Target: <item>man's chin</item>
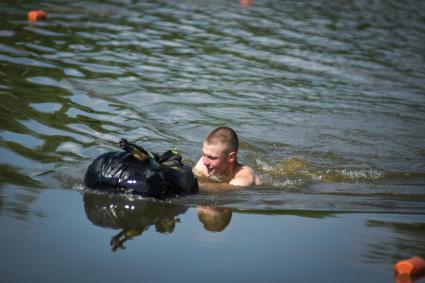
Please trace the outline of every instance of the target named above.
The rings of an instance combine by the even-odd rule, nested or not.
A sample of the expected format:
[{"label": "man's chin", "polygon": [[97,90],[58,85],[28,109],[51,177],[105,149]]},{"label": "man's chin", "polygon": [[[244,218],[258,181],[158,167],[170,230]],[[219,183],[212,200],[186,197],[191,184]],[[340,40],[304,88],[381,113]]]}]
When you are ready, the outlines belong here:
[{"label": "man's chin", "polygon": [[211,177],[219,176],[221,174],[216,171],[218,170],[212,169],[211,170],[207,170],[208,176]]},{"label": "man's chin", "polygon": [[222,176],[214,170],[210,171],[208,171],[208,177],[212,180],[218,182],[222,182]]}]

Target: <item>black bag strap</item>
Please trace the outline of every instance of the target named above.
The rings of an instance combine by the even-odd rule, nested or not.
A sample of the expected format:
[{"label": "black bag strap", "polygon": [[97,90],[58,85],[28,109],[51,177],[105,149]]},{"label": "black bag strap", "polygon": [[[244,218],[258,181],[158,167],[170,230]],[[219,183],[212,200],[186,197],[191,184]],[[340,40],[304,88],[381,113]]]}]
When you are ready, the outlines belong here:
[{"label": "black bag strap", "polygon": [[145,161],[153,157],[152,153],[149,152],[144,149],[144,148],[133,143],[128,142],[126,139],[122,138],[121,139],[119,142],[119,144],[120,148],[127,152],[131,154],[137,159],[141,161]]},{"label": "black bag strap", "polygon": [[153,159],[163,166],[172,167],[178,166],[179,167],[183,166],[181,154],[171,149],[166,151],[160,155],[146,150],[142,147],[134,143],[127,142],[129,141],[121,137],[119,144],[120,148],[129,153],[133,155],[132,156],[141,161],[145,161],[149,159],[149,158]]}]

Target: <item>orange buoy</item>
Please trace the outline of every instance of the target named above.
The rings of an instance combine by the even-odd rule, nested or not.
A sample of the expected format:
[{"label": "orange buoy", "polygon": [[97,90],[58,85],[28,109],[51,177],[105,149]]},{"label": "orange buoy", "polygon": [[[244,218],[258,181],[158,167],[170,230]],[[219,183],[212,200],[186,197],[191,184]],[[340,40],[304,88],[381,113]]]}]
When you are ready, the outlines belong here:
[{"label": "orange buoy", "polygon": [[394,269],[398,274],[417,275],[424,273],[425,273],[425,260],[418,256],[404,260],[400,261],[399,262],[395,264]]},{"label": "orange buoy", "polygon": [[32,10],[28,12],[27,17],[29,21],[32,21],[43,20],[47,19],[47,12],[43,10]]},{"label": "orange buoy", "polygon": [[250,7],[252,4],[252,0],[240,0],[240,7],[245,8]]}]

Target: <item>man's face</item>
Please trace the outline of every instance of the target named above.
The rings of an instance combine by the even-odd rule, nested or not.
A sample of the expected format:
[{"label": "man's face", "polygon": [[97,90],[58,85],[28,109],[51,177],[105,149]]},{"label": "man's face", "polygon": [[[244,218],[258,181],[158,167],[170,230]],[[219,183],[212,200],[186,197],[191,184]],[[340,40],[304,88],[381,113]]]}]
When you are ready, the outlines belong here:
[{"label": "man's face", "polygon": [[225,150],[225,145],[220,143],[213,144],[209,144],[204,142],[202,150],[203,152],[203,164],[207,169],[209,176],[218,175],[224,174],[228,167],[229,161],[229,154]]}]

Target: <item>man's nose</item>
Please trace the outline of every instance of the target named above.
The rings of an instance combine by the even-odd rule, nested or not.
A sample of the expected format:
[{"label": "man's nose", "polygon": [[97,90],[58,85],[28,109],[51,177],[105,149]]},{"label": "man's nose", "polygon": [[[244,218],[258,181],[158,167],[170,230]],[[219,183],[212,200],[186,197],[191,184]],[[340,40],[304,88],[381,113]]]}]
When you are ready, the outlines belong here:
[{"label": "man's nose", "polygon": [[210,165],[208,164],[210,163],[208,158],[207,157],[203,157],[203,164],[206,166]]}]

